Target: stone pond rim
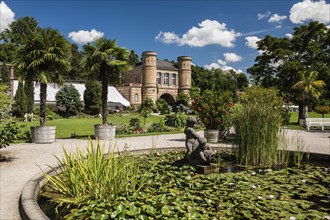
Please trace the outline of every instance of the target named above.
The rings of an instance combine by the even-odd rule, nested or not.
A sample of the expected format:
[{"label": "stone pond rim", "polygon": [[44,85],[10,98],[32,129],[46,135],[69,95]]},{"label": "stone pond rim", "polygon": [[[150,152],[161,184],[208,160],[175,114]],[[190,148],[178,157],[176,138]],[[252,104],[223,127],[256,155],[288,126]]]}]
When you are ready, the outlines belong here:
[{"label": "stone pond rim", "polygon": [[[43,171],[45,172],[40,172],[36,174],[24,185],[19,201],[19,209],[20,215],[23,220],[50,220],[50,218],[43,212],[38,203],[38,193],[40,189],[45,183],[44,173],[50,174],[50,175],[54,174],[54,170],[52,168],[48,168]],[[330,165],[330,155],[324,154],[310,153],[310,160],[312,163],[319,164],[320,161],[323,165],[325,164]],[[175,151],[184,150],[185,148],[183,147],[178,148],[164,148],[150,149],[132,150],[129,152],[142,153],[150,152]],[[217,147],[212,147],[215,149],[231,150],[232,149]],[[55,169],[59,169],[60,167],[56,165]]]}]

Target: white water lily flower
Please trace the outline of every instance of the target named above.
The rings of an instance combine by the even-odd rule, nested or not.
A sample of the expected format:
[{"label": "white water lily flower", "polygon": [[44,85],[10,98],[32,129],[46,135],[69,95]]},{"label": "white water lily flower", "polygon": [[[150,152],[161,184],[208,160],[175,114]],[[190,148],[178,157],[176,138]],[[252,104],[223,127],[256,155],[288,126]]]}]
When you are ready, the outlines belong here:
[{"label": "white water lily flower", "polygon": [[250,174],[255,175],[256,175],[256,172],[253,172]]},{"label": "white water lily flower", "polygon": [[266,169],[265,171],[270,172],[272,172],[272,169],[268,168],[270,169]]},{"label": "white water lily flower", "polygon": [[228,183],[229,187],[230,186],[236,185],[233,183]]},{"label": "white water lily flower", "polygon": [[252,185],[251,188],[255,189],[258,188],[254,185]]},{"label": "white water lily flower", "polygon": [[304,179],[300,182],[305,183],[306,183],[306,179],[305,181]]},{"label": "white water lily flower", "polygon": [[296,217],[292,216],[288,219],[291,220],[296,220]]},{"label": "white water lily flower", "polygon": [[269,198],[272,199],[274,198],[274,195],[269,195]]},{"label": "white water lily flower", "polygon": [[264,197],[261,196],[256,197],[260,200]]},{"label": "white water lily flower", "polygon": [[263,172],[263,170],[261,169],[259,169],[258,172]]}]

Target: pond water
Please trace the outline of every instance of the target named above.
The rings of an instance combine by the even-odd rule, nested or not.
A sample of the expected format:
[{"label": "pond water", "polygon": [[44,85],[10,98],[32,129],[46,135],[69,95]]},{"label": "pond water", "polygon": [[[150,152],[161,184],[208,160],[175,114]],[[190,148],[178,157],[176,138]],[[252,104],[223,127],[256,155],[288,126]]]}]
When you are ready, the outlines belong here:
[{"label": "pond water", "polygon": [[44,191],[42,190],[39,203],[45,212],[53,219],[61,219],[65,217],[77,219],[199,219],[217,219],[222,218],[247,219],[324,219],[330,215],[330,161],[324,160],[318,156],[310,156],[315,164],[303,163],[298,167],[290,167],[277,170],[273,168],[248,168],[235,165],[235,157],[227,153],[218,160],[221,168],[219,173],[203,175],[195,173],[194,168],[181,162],[185,152],[166,152],[160,153],[136,155],[136,159],[140,161],[140,176],[146,175],[147,179],[144,186],[138,192],[127,190],[115,198],[91,199],[79,205],[73,205],[68,210],[65,205],[58,209],[59,213],[56,213],[54,204],[52,205],[44,196]]}]

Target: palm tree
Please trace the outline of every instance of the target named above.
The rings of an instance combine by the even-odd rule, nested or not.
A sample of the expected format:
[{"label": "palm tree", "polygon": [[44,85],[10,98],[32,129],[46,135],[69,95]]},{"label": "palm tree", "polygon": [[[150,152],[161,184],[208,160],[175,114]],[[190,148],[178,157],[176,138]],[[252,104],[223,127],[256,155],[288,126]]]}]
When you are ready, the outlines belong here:
[{"label": "palm tree", "polygon": [[19,47],[17,63],[23,74],[22,75],[24,79],[34,80],[40,84],[40,125],[44,127],[46,119],[46,107],[47,87],[47,83],[54,83],[62,85],[64,82],[63,75],[70,70],[70,44],[58,31],[50,28],[37,28],[36,31],[30,34],[23,40],[23,44]]},{"label": "palm tree", "polygon": [[293,87],[301,91],[300,98],[301,102],[301,106],[299,109],[299,113],[298,124],[300,120],[305,120],[308,116],[308,106],[310,99],[316,98],[317,99],[320,97],[321,93],[320,89],[326,84],[323,80],[315,80],[318,76],[318,72],[317,71],[313,71],[303,70],[305,71],[301,71],[297,74],[299,74],[300,81],[296,83]]},{"label": "palm tree", "polygon": [[105,125],[107,124],[107,116],[108,114],[107,105],[108,85],[111,79],[112,83],[116,83],[118,80],[121,73],[127,72],[131,69],[131,65],[129,63],[129,58],[130,52],[124,48],[116,46],[116,40],[113,40],[104,38],[100,38],[91,43],[89,43],[83,46],[84,55],[81,63],[83,68],[88,70],[92,73],[91,77],[100,80],[102,85],[102,93],[101,97],[102,101],[102,124]]}]

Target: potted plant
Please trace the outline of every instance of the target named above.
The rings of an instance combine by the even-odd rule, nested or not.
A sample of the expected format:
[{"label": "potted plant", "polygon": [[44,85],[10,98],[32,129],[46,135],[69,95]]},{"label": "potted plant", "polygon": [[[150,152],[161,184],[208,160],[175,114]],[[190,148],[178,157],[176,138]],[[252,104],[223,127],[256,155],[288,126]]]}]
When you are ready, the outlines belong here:
[{"label": "potted plant", "polygon": [[102,140],[111,140],[115,138],[115,131],[116,127],[112,125],[107,123],[108,109],[107,104],[108,88],[109,82],[116,83],[118,82],[120,74],[127,72],[131,69],[131,65],[128,60],[130,52],[124,48],[120,47],[117,47],[116,42],[117,41],[104,38],[100,38],[91,43],[89,43],[83,46],[84,55],[81,63],[83,68],[90,72],[90,78],[96,79],[101,81],[102,90],[101,94],[101,98],[102,102],[101,106],[102,124],[94,125],[94,130],[95,138]]},{"label": "potted plant", "polygon": [[230,128],[230,113],[232,106],[232,100],[231,96],[229,92],[223,92],[207,90],[201,94],[197,94],[193,96],[192,107],[196,113],[198,118],[200,122],[202,122],[205,128],[204,133],[204,137],[210,142],[218,142],[219,132],[223,132]]},{"label": "potted plant", "polygon": [[23,79],[28,80],[34,79],[40,87],[40,126],[32,127],[31,128],[32,143],[51,143],[55,141],[55,136],[56,126],[45,126],[46,118],[46,109],[47,87],[48,83],[53,83],[61,85],[64,83],[63,75],[70,71],[70,64],[69,60],[71,55],[69,42],[56,30],[49,28],[44,29],[39,27],[34,32],[30,32],[24,39],[21,46],[19,48],[17,59],[17,63],[21,71]]}]

